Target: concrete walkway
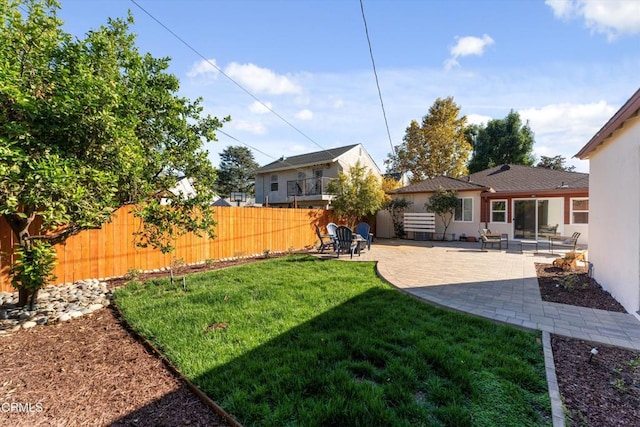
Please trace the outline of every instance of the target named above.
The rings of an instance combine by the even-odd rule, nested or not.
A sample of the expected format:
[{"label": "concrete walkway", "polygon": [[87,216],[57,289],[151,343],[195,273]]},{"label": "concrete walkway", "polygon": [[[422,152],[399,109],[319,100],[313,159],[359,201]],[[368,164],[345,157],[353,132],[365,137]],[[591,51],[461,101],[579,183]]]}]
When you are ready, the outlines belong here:
[{"label": "concrete walkway", "polygon": [[[542,249],[538,254],[528,250],[521,252],[519,242],[510,242],[510,249],[480,251],[480,243],[452,242],[421,242],[406,240],[378,239],[369,251],[363,252],[361,256],[354,256],[353,261],[377,261],[377,272],[386,280],[403,291],[427,301],[441,306],[524,328],[542,331],[547,381],[549,389],[554,427],[564,426],[564,417],[550,341],[551,333],[640,351],[640,322],[633,314],[613,312],[542,301],[537,280],[535,262],[550,263],[557,257]],[[349,255],[344,256],[340,259],[349,260]]]}]

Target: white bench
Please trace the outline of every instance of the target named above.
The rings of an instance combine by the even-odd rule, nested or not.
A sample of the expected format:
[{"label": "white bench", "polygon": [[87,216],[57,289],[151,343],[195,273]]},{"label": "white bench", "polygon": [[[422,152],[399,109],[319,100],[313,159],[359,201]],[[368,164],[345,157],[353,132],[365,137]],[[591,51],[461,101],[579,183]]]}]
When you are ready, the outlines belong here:
[{"label": "white bench", "polygon": [[435,233],[435,213],[406,213],[405,211],[403,220],[404,230],[405,232],[422,233]]}]

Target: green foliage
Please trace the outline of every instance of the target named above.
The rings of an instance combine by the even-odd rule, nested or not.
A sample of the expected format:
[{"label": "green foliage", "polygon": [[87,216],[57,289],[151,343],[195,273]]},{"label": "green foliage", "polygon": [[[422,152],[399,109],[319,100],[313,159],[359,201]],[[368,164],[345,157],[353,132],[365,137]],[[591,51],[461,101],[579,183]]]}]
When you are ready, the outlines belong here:
[{"label": "green foliage", "polygon": [[[137,215],[144,219],[144,228],[138,234],[142,245],[151,245],[169,251],[176,235],[187,232],[212,234],[213,212],[208,208],[213,197],[215,171],[202,147],[204,141],[216,140],[214,131],[227,121],[203,115],[200,99],[192,102],[177,95],[179,84],[177,77],[167,73],[170,60],[140,53],[135,45],[136,36],[128,30],[133,18],[107,20],[107,24],[78,39],[63,31],[61,19],[57,19],[59,4],[52,0],[21,0],[1,3],[0,16],[0,211],[22,244],[29,238],[56,244],[85,229],[101,227],[121,205],[137,205]],[[186,175],[198,193],[193,198],[172,191],[178,180]],[[42,217],[42,227],[30,236],[29,227],[37,216]]]},{"label": "green foliage", "polygon": [[459,177],[467,173],[466,165],[472,148],[466,135],[466,116],[459,117],[461,107],[456,104],[451,96],[444,99],[438,98],[430,108],[428,114],[423,117],[421,125],[414,119],[407,128],[402,144],[395,147],[396,154],[390,154],[385,162],[389,169],[411,173],[411,182],[418,182],[439,176]]},{"label": "green foliage", "polygon": [[138,281],[142,275],[142,271],[138,269],[130,268],[129,268],[127,273],[125,274],[124,278],[128,281]]},{"label": "green foliage", "polygon": [[538,167],[550,169],[555,170],[566,171],[571,172],[575,170],[575,166],[565,166],[566,159],[561,155],[557,155],[553,157],[541,156],[540,160],[536,166]]},{"label": "green foliage", "polygon": [[469,172],[473,173],[502,164],[533,165],[535,160],[532,152],[535,141],[534,135],[529,126],[528,122],[523,124],[518,113],[512,110],[505,118],[490,120],[485,127],[479,126],[473,131],[476,132],[473,150],[473,155],[469,164]]},{"label": "green foliage", "polygon": [[427,211],[432,212],[439,216],[444,226],[443,236],[442,240],[445,240],[446,232],[453,218],[458,199],[455,191],[448,191],[440,187],[433,196],[431,196],[424,206]]},{"label": "green foliage", "polygon": [[[567,290],[571,291],[577,288],[581,283],[580,277],[576,274],[569,274],[559,278],[554,279],[558,284],[558,285]],[[582,283],[583,288],[589,285],[586,283]]]},{"label": "green foliage", "polygon": [[230,193],[239,191],[247,193],[249,195],[254,195],[255,191],[255,171],[259,166],[255,160],[252,151],[246,147],[240,146],[229,146],[220,153],[220,164],[217,173],[217,178],[215,182],[215,187],[216,191],[220,197],[230,197]]},{"label": "green foliage", "polygon": [[27,289],[31,291],[35,291],[43,287],[50,281],[55,279],[53,272],[56,261],[56,251],[48,243],[41,241],[34,241],[18,247],[14,249],[14,254],[17,258],[10,270],[12,278],[12,285],[17,289]]},{"label": "green foliage", "polygon": [[404,212],[409,206],[414,203],[404,198],[398,198],[396,199],[392,199],[385,204],[384,207],[391,215],[394,228],[394,235],[399,238],[403,238],[407,235],[404,229],[404,222],[402,216]]},{"label": "green foliage", "polygon": [[[320,260],[308,255],[293,255],[190,276],[188,293],[184,293],[167,279],[116,290],[115,301],[127,321],[162,350],[184,375],[245,425],[382,425],[399,426],[440,425],[525,426],[543,425],[551,418],[540,335],[433,307],[395,290],[376,276],[374,264]],[[229,325],[223,329],[215,329],[221,322]]]},{"label": "green foliage", "polygon": [[344,218],[349,226],[353,228],[359,220],[368,215],[373,215],[382,207],[384,196],[380,181],[364,166],[359,162],[350,168],[348,174],[340,172],[337,177],[330,180],[328,186],[328,192],[334,195],[332,202],[332,206],[335,213],[338,217]]}]

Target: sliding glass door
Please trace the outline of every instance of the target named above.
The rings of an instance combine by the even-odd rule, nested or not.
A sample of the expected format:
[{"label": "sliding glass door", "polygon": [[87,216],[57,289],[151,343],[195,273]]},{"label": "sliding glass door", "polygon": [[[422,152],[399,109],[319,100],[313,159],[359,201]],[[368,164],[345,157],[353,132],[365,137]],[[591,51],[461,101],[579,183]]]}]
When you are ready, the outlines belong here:
[{"label": "sliding glass door", "polygon": [[555,235],[560,234],[563,221],[563,200],[560,198],[552,199],[538,199],[514,200],[513,213],[514,238],[519,239],[546,239],[551,235]]}]

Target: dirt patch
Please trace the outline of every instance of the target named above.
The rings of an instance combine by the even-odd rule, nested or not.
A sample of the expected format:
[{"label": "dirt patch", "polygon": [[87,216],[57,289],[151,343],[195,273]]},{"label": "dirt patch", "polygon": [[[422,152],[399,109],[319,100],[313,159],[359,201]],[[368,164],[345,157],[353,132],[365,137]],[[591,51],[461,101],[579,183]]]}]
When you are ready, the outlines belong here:
[{"label": "dirt patch", "polygon": [[[552,345],[558,383],[570,426],[623,426],[640,425],[640,352],[556,335],[552,335]],[[589,277],[585,268],[579,268],[572,272],[566,272],[549,264],[536,264],[539,285],[542,299],[547,301],[617,312],[626,312],[624,308],[605,290],[596,281]],[[591,352],[594,348],[598,351],[594,356]]]}]

